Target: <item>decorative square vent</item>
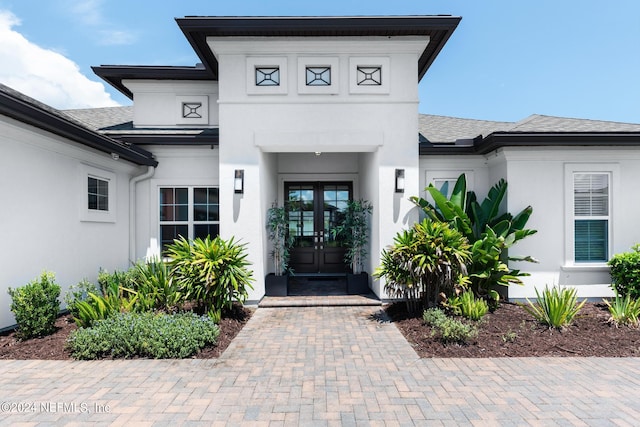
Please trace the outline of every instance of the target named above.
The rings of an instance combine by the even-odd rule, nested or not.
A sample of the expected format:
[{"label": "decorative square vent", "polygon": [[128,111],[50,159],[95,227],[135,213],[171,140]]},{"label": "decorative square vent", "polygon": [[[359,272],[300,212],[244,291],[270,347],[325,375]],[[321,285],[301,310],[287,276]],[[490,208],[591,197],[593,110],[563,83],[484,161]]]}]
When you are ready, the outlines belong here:
[{"label": "decorative square vent", "polygon": [[354,56],[349,59],[349,91],[351,94],[374,95],[389,94],[391,83],[391,70],[389,57],[364,57]]},{"label": "decorative square vent", "polygon": [[256,86],[280,86],[280,67],[256,67],[255,70]]},{"label": "decorative square vent", "polygon": [[331,67],[316,67],[306,66],[306,86],[331,86]]},{"label": "decorative square vent", "polygon": [[375,67],[371,66],[357,66],[357,86],[382,86],[382,67],[378,66]]},{"label": "decorative square vent", "polygon": [[198,119],[202,118],[202,114],[200,112],[202,105],[202,103],[198,102],[182,102],[182,117],[189,119]]},{"label": "decorative square vent", "polygon": [[186,95],[177,95],[175,98],[175,125],[209,125],[209,103],[207,95],[202,95],[188,94]]}]

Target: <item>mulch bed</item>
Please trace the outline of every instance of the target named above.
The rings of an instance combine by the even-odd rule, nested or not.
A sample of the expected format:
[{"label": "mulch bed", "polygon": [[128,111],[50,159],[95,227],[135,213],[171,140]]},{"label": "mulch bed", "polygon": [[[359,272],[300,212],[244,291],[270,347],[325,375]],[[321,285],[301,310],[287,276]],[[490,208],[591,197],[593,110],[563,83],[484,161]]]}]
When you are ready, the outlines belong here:
[{"label": "mulch bed", "polygon": [[431,328],[424,324],[421,317],[411,317],[406,312],[404,303],[396,303],[385,307],[386,312],[413,347],[420,357],[427,358],[537,357],[543,356],[564,357],[640,357],[640,329],[621,326],[617,328],[608,322],[609,314],[606,306],[601,303],[586,303],[572,325],[562,330],[551,329],[540,324],[518,304],[504,303],[493,313],[488,313],[478,325],[478,336],[466,345],[452,344],[444,344],[431,336]]},{"label": "mulch bed", "polygon": [[[420,317],[410,316],[406,313],[404,302],[385,306],[385,311],[410,343],[420,357],[435,358],[524,357],[550,356],[557,357],[595,356],[604,357],[640,357],[640,329],[623,326],[618,328],[607,322],[609,315],[605,305],[598,303],[586,303],[573,324],[561,331],[548,328],[538,323],[519,305],[504,303],[493,313],[488,313],[478,326],[479,332],[478,337],[468,344],[443,344],[431,335],[431,328],[425,325]],[[56,323],[57,331],[50,336],[23,341],[17,339],[14,332],[0,334],[0,359],[27,359],[72,360],[71,356],[65,348],[65,343],[70,332],[77,328],[70,315],[60,316]],[[220,323],[221,332],[216,345],[203,350],[193,358],[218,358],[252,315],[252,310],[237,306],[232,311],[225,313]]]},{"label": "mulch bed", "polygon": [[[78,328],[71,316],[67,314],[59,317],[56,322],[56,332],[49,336],[21,341],[17,338],[15,331],[0,334],[0,359],[13,359],[26,360],[30,359],[51,360],[73,360],[69,351],[64,347],[70,332]],[[250,309],[235,305],[232,310],[225,311],[219,324],[220,332],[216,345],[204,348],[193,358],[218,358],[243,327],[253,313]]]}]

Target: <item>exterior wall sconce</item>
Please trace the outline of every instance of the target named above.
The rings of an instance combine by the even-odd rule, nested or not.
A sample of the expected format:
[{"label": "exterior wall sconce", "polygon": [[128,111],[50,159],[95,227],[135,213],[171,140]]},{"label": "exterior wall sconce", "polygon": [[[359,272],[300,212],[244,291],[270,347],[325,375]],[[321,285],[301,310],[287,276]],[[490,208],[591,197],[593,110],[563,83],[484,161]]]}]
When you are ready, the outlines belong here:
[{"label": "exterior wall sconce", "polygon": [[234,178],[234,193],[239,194],[243,194],[244,190],[244,170],[240,169],[236,169],[235,171]]},{"label": "exterior wall sconce", "polygon": [[403,169],[395,169],[395,193],[404,193],[405,187],[405,170]]}]

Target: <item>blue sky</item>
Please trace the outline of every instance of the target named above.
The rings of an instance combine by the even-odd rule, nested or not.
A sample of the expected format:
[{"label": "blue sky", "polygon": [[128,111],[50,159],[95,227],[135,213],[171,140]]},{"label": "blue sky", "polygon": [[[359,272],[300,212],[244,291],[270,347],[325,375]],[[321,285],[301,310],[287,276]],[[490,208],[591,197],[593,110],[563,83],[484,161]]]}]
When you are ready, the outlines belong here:
[{"label": "blue sky", "polygon": [[338,1],[192,0],[185,2],[175,0],[0,0],[0,81],[58,108],[72,108],[126,104],[131,102],[96,77],[89,67],[102,64],[146,65],[194,65],[198,60],[173,19],[189,15],[249,16],[304,15],[419,15],[445,14],[462,16],[462,22],[420,84],[420,113],[503,121],[518,121],[532,114],[539,114],[640,123],[640,0],[534,0],[398,0]]}]

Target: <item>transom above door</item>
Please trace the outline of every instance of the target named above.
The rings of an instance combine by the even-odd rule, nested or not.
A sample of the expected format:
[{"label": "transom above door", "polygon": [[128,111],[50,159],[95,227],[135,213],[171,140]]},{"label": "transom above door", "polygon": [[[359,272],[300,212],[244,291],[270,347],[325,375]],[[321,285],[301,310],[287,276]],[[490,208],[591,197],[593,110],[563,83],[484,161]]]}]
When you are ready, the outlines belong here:
[{"label": "transom above door", "polygon": [[344,261],[346,246],[344,240],[332,232],[343,221],[348,202],[353,199],[352,182],[285,182],[285,204],[288,213],[289,227],[289,233],[293,240],[293,245],[290,252],[290,266],[295,273],[345,273],[350,271],[350,267]]}]

